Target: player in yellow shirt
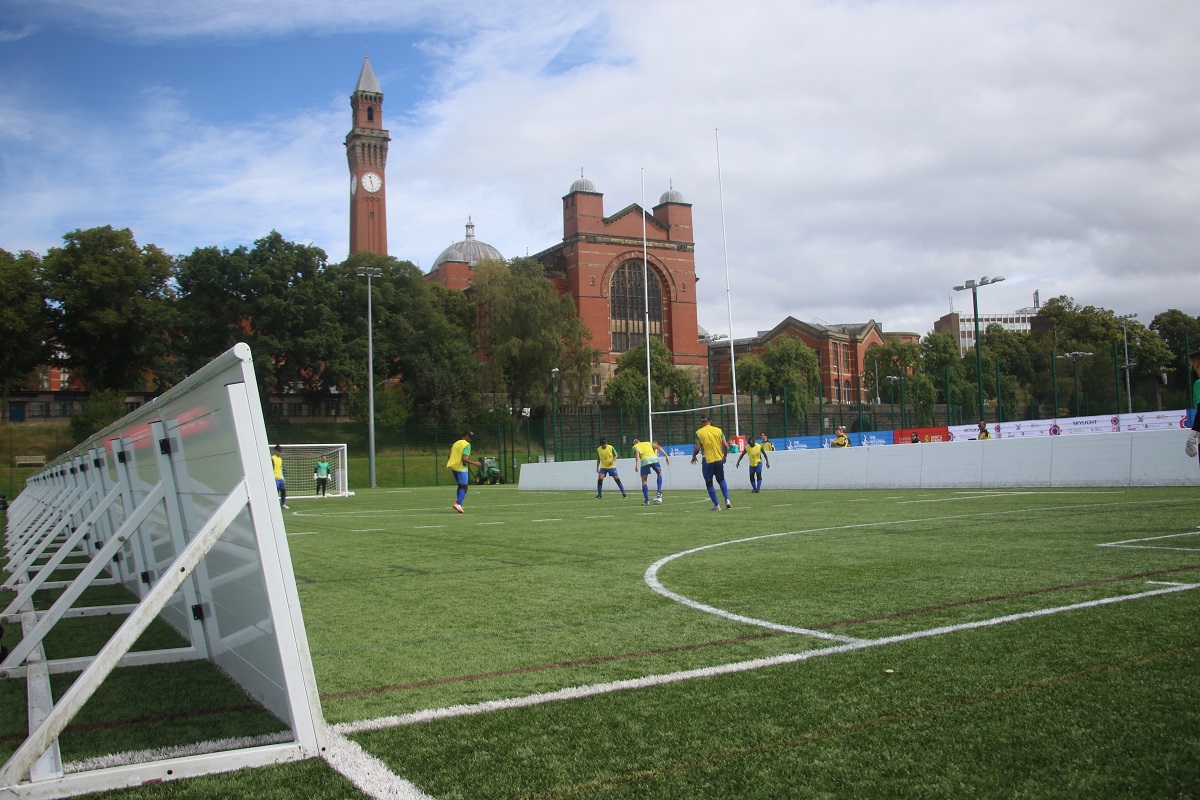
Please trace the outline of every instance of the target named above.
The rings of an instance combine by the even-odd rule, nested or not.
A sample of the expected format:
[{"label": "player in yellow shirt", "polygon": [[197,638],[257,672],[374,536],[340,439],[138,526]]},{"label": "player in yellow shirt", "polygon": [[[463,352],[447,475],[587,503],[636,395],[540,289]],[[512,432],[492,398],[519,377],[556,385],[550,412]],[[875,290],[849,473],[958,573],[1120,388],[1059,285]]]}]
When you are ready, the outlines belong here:
[{"label": "player in yellow shirt", "polygon": [[280,500],[281,507],[287,510],[286,497],[286,485],[284,472],[281,446],[277,444],[273,449],[271,459],[272,466],[277,490]]},{"label": "player in yellow shirt", "polygon": [[847,434],[845,426],[838,426],[836,429],[836,434],[830,445],[833,448],[846,448],[852,446],[852,444]]},{"label": "player in yellow shirt", "polygon": [[451,449],[449,458],[446,465],[452,472],[457,482],[457,500],[451,507],[460,514],[465,513],[462,504],[466,494],[469,483],[469,472],[466,466],[478,466],[480,462],[469,459],[473,437],[473,432],[468,432],[463,435],[463,438],[455,442]]},{"label": "player in yellow shirt", "polygon": [[721,510],[713,484],[716,479],[724,498],[726,509],[731,509],[732,505],[729,498],[729,492],[724,473],[724,467],[728,452],[728,444],[722,430],[711,424],[709,416],[701,417],[702,426],[696,432],[696,441],[691,463],[695,464],[699,455],[703,452],[702,472],[709,496],[713,503],[712,510]]},{"label": "player in yellow shirt", "polygon": [[618,474],[616,464],[617,454],[614,448],[608,444],[606,438],[601,438],[599,442],[597,464],[597,499],[602,498],[602,487],[605,476],[611,475],[616,483],[623,498],[628,497]]},{"label": "player in yellow shirt", "polygon": [[772,452],[776,449],[772,442],[768,438],[767,433],[763,432],[760,435],[760,441],[763,451],[768,452]]},{"label": "player in yellow shirt", "polygon": [[747,444],[745,449],[739,456],[734,468],[739,468],[743,458],[749,456],[749,474],[752,493],[759,493],[762,483],[762,462],[766,463],[767,468],[771,467],[765,449],[761,443],[751,441]]},{"label": "player in yellow shirt", "polygon": [[663,480],[662,471],[658,456],[661,455],[669,466],[669,456],[657,443],[635,439],[633,445],[636,460],[640,473],[644,500],[643,505],[650,505],[649,493],[647,480],[652,470],[657,474],[657,491],[654,504],[661,504]]}]

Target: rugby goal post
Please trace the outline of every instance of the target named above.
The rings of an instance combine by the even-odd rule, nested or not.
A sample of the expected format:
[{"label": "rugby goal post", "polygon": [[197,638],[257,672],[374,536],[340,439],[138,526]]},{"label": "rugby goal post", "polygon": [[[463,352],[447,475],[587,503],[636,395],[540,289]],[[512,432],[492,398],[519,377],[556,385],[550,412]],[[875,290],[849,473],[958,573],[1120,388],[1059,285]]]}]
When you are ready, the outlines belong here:
[{"label": "rugby goal post", "polygon": [[281,444],[285,483],[289,499],[321,496],[317,479],[316,464],[322,456],[328,457],[330,470],[324,496],[349,497],[348,484],[347,445],[343,443],[337,444]]},{"label": "rugby goal post", "polygon": [[[0,797],[55,798],[320,756],[326,737],[273,471],[249,346],[240,343],[169,391],[96,434],[31,476],[7,516],[4,598],[14,597],[0,613],[0,624],[17,627],[21,634],[0,661],[0,680],[25,680],[28,735],[0,767]],[[116,670],[185,662],[220,671],[272,718],[271,731],[204,741],[149,742],[144,750],[108,754],[101,765],[90,759],[64,763],[58,738]],[[79,624],[110,617],[123,620],[94,655],[50,658],[42,644],[63,620]],[[147,680],[137,699],[166,714],[189,686],[160,689]],[[180,645],[152,651],[133,647],[151,625],[172,628]],[[122,605],[91,606],[84,591],[98,586],[125,587],[130,601]],[[80,673],[60,696],[55,697],[50,676],[66,672]],[[47,590],[56,593],[48,609],[41,599]]]}]

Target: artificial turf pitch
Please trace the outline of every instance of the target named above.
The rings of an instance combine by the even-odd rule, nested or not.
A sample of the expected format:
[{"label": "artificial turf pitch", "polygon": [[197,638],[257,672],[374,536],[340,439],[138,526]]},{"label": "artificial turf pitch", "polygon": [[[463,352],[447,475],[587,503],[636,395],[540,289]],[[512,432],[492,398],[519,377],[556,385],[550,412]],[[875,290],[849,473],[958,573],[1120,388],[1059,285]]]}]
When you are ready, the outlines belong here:
[{"label": "artificial turf pitch", "polygon": [[[1200,492],[1190,488],[966,491],[748,491],[734,487],[732,510],[715,513],[703,492],[672,492],[655,508],[614,492],[520,492],[512,486],[472,487],[462,516],[452,511],[453,489],[362,490],[353,498],[294,501],[284,518],[325,718],[398,774],[434,798],[567,797],[1186,797],[1200,795],[1200,706],[1194,699],[1200,686],[1200,564]],[[111,794],[134,797],[354,797],[359,792],[323,765],[305,763]]]}]

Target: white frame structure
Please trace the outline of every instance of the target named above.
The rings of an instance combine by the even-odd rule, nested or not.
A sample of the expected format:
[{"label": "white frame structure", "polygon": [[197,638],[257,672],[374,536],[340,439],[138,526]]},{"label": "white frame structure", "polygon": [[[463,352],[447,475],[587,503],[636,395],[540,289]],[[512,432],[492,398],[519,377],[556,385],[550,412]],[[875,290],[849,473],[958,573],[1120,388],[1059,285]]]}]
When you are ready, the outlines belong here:
[{"label": "white frame structure", "polygon": [[[0,796],[24,798],[60,797],[320,756],[326,735],[269,455],[269,448],[248,345],[239,344],[159,398],[105,429],[32,476],[8,511],[6,588],[17,596],[0,614],[0,623],[22,625],[23,636],[0,665],[0,679],[24,677],[27,684],[29,736],[0,768]],[[209,659],[287,726],[288,732],[245,747],[244,743],[199,747],[196,753],[104,768],[63,769],[56,739],[109,674],[118,667]],[[41,642],[63,618],[123,614],[127,619],[95,657],[47,660]],[[130,648],[155,617],[167,622],[190,644],[184,648],[130,653]],[[73,607],[86,587],[104,584],[124,584],[139,601],[125,606]],[[61,698],[51,698],[50,674],[83,671]],[[35,611],[32,594],[43,587],[63,590],[49,610]],[[72,581],[53,583],[51,574],[64,569],[78,570]]]}]

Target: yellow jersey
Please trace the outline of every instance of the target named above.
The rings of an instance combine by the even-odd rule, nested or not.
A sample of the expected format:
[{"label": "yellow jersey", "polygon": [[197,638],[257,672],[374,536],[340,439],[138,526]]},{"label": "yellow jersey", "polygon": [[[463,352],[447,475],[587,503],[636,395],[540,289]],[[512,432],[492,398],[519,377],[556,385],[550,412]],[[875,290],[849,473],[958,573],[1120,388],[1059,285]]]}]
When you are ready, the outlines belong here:
[{"label": "yellow jersey", "polygon": [[275,480],[281,480],[284,478],[283,471],[283,461],[281,457],[272,454],[271,459]]},{"label": "yellow jersey", "polygon": [[653,464],[659,461],[654,443],[650,442],[640,442],[634,445],[635,456],[637,459],[639,466]]},{"label": "yellow jersey", "polygon": [[762,459],[762,454],[763,448],[761,444],[751,443],[745,447],[745,455],[749,458],[749,467],[756,467]]},{"label": "yellow jersey", "polygon": [[463,458],[470,455],[471,449],[471,443],[464,439],[456,441],[452,447],[449,459],[446,466],[453,471],[460,472],[464,470]]},{"label": "yellow jersey", "polygon": [[610,445],[605,445],[597,448],[598,458],[601,469],[613,469],[617,456],[615,449]]},{"label": "yellow jersey", "polygon": [[725,437],[722,430],[710,424],[696,430],[696,440],[701,446],[706,462],[713,463],[724,460],[725,455],[723,445]]}]

